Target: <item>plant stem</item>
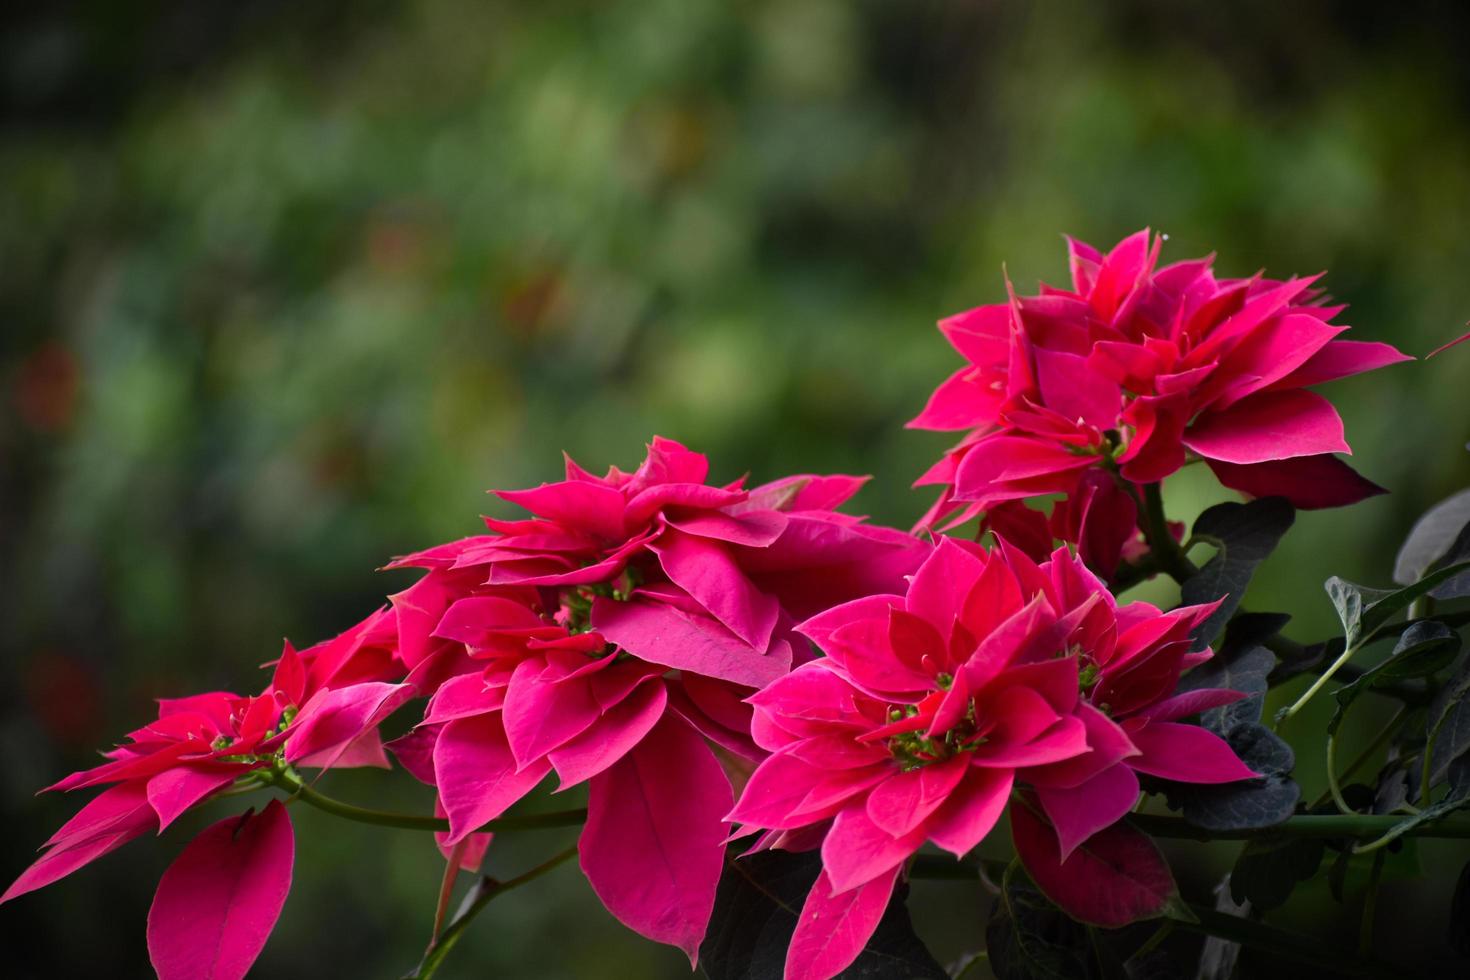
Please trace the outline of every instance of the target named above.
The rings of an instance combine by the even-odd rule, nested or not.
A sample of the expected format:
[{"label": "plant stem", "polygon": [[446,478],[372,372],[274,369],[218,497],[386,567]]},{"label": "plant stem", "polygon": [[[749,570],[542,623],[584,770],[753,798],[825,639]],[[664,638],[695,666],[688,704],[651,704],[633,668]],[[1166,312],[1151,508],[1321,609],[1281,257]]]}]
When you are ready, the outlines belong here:
[{"label": "plant stem", "polygon": [[[368,824],[424,831],[443,832],[449,830],[449,821],[441,818],[370,809],[350,804],[322,794],[303,781],[295,772],[288,769],[275,772],[267,785],[279,786],[309,805],[342,818]],[[578,809],[520,816],[502,817],[484,824],[477,832],[506,832],[580,825],[586,819],[586,809]]]},{"label": "plant stem", "polygon": [[1170,532],[1164,510],[1160,483],[1151,483],[1144,486],[1144,533],[1158,567],[1181,584],[1198,572],[1198,568],[1188,558]]},{"label": "plant stem", "polygon": [[1198,921],[1175,920],[1175,928],[1217,937],[1280,956],[1319,969],[1326,969],[1331,975],[1361,977],[1392,977],[1387,968],[1368,960],[1337,954],[1330,947],[1316,939],[1292,933],[1251,920],[1228,914],[1207,906],[1191,904],[1190,908]]},{"label": "plant stem", "polygon": [[1320,691],[1339,669],[1346,665],[1353,655],[1360,648],[1356,645],[1347,645],[1343,651],[1317,678],[1310,686],[1294,703],[1277,714],[1276,719],[1277,726],[1294,716]]},{"label": "plant stem", "polygon": [[[1215,831],[1195,827],[1182,818],[1162,815],[1135,815],[1128,818],[1140,829],[1154,837],[1205,841],[1216,840],[1245,840],[1295,837],[1308,838],[1358,838],[1375,837],[1389,831],[1406,818],[1398,815],[1354,814],[1319,815],[1303,814],[1291,817],[1282,823],[1266,828]],[[1446,819],[1411,828],[1403,836],[1462,839],[1470,839],[1470,819]]]},{"label": "plant stem", "polygon": [[[1333,794],[1333,786],[1340,785],[1340,781],[1349,779],[1358,769],[1376,754],[1398,729],[1409,710],[1409,705],[1401,705],[1397,711],[1363,751],[1346,767],[1340,775],[1334,778],[1331,762],[1328,766],[1329,780],[1329,790],[1320,796],[1308,809],[1315,809],[1330,799],[1337,800],[1338,796]],[[1343,809],[1340,802],[1338,808]]]},{"label": "plant stem", "polygon": [[404,980],[429,980],[475,916],[498,895],[513,890],[546,874],[577,854],[577,847],[573,845],[519,876],[502,882],[484,876],[470,893],[460,911],[432,944],[418,968],[407,976]]}]

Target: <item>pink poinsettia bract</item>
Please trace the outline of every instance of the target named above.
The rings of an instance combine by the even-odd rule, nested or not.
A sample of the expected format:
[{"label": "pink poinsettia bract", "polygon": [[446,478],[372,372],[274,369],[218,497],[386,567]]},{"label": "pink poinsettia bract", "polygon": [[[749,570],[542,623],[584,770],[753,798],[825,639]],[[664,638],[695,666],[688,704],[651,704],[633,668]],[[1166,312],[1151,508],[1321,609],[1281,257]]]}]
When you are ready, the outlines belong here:
[{"label": "pink poinsettia bract", "polygon": [[806,902],[788,953],[787,980],[831,977],[853,962],[882,915],[905,861],[928,841],[958,856],[971,851],[990,832],[1022,784],[1035,791],[1064,858],[1087,839],[1122,818],[1139,798],[1138,772],[1183,782],[1222,783],[1254,776],[1221,738],[1177,719],[1240,696],[1232,691],[1200,691],[1174,698],[1181,672],[1210,654],[1190,651],[1190,632],[1215,606],[1187,607],[1167,614],[1142,602],[1119,607],[1099,581],[1064,548],[1040,565],[1003,543],[992,552],[945,537],[913,578],[905,593],[861,598],[818,615],[799,628],[827,653],[755,694],[753,736],[770,754],[755,771],[729,818],[749,829],[764,829],[758,847],[800,847],[819,836],[823,869]]}]

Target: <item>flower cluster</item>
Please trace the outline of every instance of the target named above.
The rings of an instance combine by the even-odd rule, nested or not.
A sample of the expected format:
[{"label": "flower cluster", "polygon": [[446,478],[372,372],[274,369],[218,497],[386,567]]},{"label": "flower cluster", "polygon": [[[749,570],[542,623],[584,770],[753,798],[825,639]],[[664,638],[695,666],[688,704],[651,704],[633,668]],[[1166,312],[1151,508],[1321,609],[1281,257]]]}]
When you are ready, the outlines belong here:
[{"label": "flower cluster", "polygon": [[[447,864],[446,901],[459,868],[475,870],[508,811],[554,775],[558,792],[585,785],[588,803],[576,850],[587,880],[610,912],[640,934],[699,956],[723,872],[742,851],[819,850],[822,863],[786,953],[787,980],[825,980],[863,952],[912,856],[927,843],[963,857],[1008,813],[1016,852],[1034,881],[1065,909],[1078,892],[1117,896],[1108,925],[1160,913],[1157,895],[1133,901],[1143,880],[1173,882],[1152,844],[1125,820],[1144,789],[1255,778],[1227,741],[1190,720],[1244,696],[1184,679],[1211,655],[1200,633],[1221,602],[1163,610],[1143,602],[1120,603],[1107,586],[1116,569],[1177,534],[1154,506],[1139,540],[1140,505],[1159,502],[1158,483],[1190,461],[1203,460],[1227,487],[1315,508],[1349,503],[1379,490],[1333,455],[1348,451],[1337,412],[1309,386],[1405,359],[1389,345],[1344,340],[1313,280],[1215,279],[1209,258],[1156,268],[1160,243],[1140,231],[1106,255],[1072,241],[1073,286],[966,312],[940,325],[969,364],[938,389],[912,426],[968,433],[920,482],[944,488],[915,535],[840,512],[864,478],[801,475],[758,486],[709,483],[709,460],[674,441],[655,437],[638,468],[596,476],[567,459],[564,480],[498,495],[531,516],[485,520],[486,531],[395,560],[421,577],[348,632],[300,651],[288,644],[258,696],[217,692],[160,703],[159,715],[94,768],[62,779],[53,790],[108,786],[65,824],[0,902],[44,886],[221,794],[273,787],[340,815],[434,829]],[[295,846],[284,806],[278,800],[205,829],[164,875],[148,921],[149,948],[160,977],[242,978],[261,949],[288,891]],[[388,755],[434,791],[434,817],[369,812],[320,795],[301,771],[390,764]],[[422,698],[417,724],[385,745],[379,727],[393,711]],[[942,534],[980,514],[991,548]],[[1050,515],[1028,504],[1051,497]]]},{"label": "flower cluster", "polygon": [[1019,520],[1013,501],[1050,494],[1067,494],[1071,505],[1048,528],[1052,535],[1075,543],[1085,538],[1089,504],[1077,498],[1103,491],[1095,507],[1107,549],[1096,553],[1093,567],[1107,575],[1132,536],[1117,533],[1125,518],[1137,515],[1129,502],[1086,476],[1101,467],[1134,484],[1157,483],[1192,460],[1203,460],[1225,486],[1253,496],[1284,496],[1300,509],[1346,505],[1383,491],[1333,455],[1349,452],[1341,418],[1312,386],[1409,359],[1388,344],[1337,339],[1348,328],[1331,322],[1344,307],[1328,304],[1311,277],[1279,281],[1263,278],[1217,279],[1211,257],[1157,267],[1162,241],[1143,230],[1125,239],[1107,254],[1068,238],[1072,289],[1043,286],[1039,293],[975,308],[940,322],[941,332],[969,363],[938,387],[911,428],[968,432],[918,483],[943,488],[924,524],[959,524],[981,512],[1012,504],[1003,520]]},{"label": "flower cluster", "polygon": [[[1090,836],[1120,820],[1138,802],[1140,773],[1189,784],[1227,782],[1255,776],[1219,736],[1176,719],[1241,698],[1236,691],[1207,689],[1174,695],[1181,672],[1211,655],[1189,651],[1190,633],[1216,606],[1188,606],[1166,614],[1144,602],[1118,606],[1100,582],[1064,548],[1040,565],[1003,543],[994,552],[945,538],[917,572],[904,595],[877,595],[846,603],[810,619],[799,628],[828,654],[790,673],[755,696],[754,738],[770,754],[755,771],[730,819],[767,832],[756,846],[801,846],[801,829],[818,827],[823,871],[803,908],[787,959],[787,980],[832,977],[853,961],[876,927],[904,862],[928,841],[963,857],[991,831],[1021,784],[1032,788],[1064,859]],[[836,918],[846,925],[835,942],[828,925]]]},{"label": "flower cluster", "polygon": [[721,872],[733,790],[720,761],[747,768],[764,755],[751,739],[748,696],[811,657],[792,629],[799,619],[841,601],[900,585],[928,548],[902,532],[870,525],[835,511],[863,482],[851,477],[799,476],[751,489],[707,485],[708,461],[671,440],[655,439],[639,469],[595,477],[568,461],[566,481],[499,495],[533,513],[532,520],[486,522],[492,533],[431,548],[396,563],[429,570],[415,586],[394,598],[401,622],[414,621],[414,632],[402,634],[400,653],[413,670],[447,674],[400,755],[421,779],[436,785],[454,844],[516,803],[554,770],[561,789],[589,782],[589,814],[580,842],[581,866],[604,904],[626,924],[649,938],[678,945],[694,960],[708,922]]}]

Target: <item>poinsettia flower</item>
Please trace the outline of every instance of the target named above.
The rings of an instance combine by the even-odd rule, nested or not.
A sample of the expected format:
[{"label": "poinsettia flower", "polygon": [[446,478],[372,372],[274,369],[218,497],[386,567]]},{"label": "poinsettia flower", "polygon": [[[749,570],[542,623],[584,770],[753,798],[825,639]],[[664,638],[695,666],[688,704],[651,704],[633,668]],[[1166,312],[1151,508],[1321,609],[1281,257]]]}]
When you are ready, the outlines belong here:
[{"label": "poinsettia flower", "polygon": [[[1079,558],[1060,548],[1045,565],[1022,572],[1027,579],[1045,575],[1053,584],[1052,600],[1062,618],[1084,613],[1069,642],[1079,665],[1079,682],[1085,707],[1081,712],[1093,750],[1084,757],[1030,769],[1025,775],[1057,835],[1060,856],[1064,861],[1078,845],[1130,812],[1140,795],[1139,773],[1175,782],[1206,784],[1231,782],[1256,776],[1220,736],[1182,719],[1240,700],[1245,695],[1231,689],[1198,689],[1176,694],[1182,672],[1211,658],[1210,650],[1191,651],[1192,632],[1218,608],[1218,602],[1163,611],[1143,601],[1120,605]],[[1030,562],[1025,556],[1012,554],[1012,565]]]},{"label": "poinsettia flower", "polygon": [[312,678],[311,663],[287,644],[265,692],[253,697],[218,691],[160,702],[157,720],[129,734],[125,743],[104,754],[108,761],[60,780],[49,790],[73,790],[108,785],[45,843],[44,852],[0,897],[2,903],[53,882],[147,832],[161,832],[183,814],[251,773],[280,764],[325,768],[386,764],[375,726],[414,694],[410,685],[373,680],[337,688],[320,687]]},{"label": "poinsettia flower", "polygon": [[[749,830],[766,830],[756,847],[790,847],[794,830],[820,828],[823,870],[801,914],[787,959],[787,980],[830,977],[849,965],[876,927],[903,863],[928,841],[961,857],[991,831],[1020,783],[1058,789],[1049,804],[1077,829],[1090,818],[1071,809],[1093,805],[1094,793],[1071,799],[1064,794],[1093,780],[1107,805],[1131,791],[1111,785],[1108,773],[1141,771],[1204,782],[1253,776],[1214,735],[1177,722],[1191,706],[1167,701],[1182,668],[1205,657],[1188,653],[1188,631],[1214,607],[1197,607],[1165,614],[1144,603],[1118,608],[1100,581],[1064,548],[1040,565],[1003,541],[994,552],[944,537],[903,593],[860,598],[813,617],[798,628],[827,653],[754,694],[753,738],[770,754],[756,769],[729,818]],[[1228,757],[1187,760],[1167,742],[1182,737],[1184,751],[1221,748]],[[1139,797],[1134,777],[1128,807]]]},{"label": "poinsettia flower", "polygon": [[1191,460],[1203,460],[1225,486],[1256,496],[1282,495],[1299,508],[1338,507],[1382,491],[1334,455],[1351,452],[1332,404],[1308,388],[1411,358],[1387,344],[1339,339],[1347,327],[1332,322],[1344,307],[1325,304],[1314,277],[1285,280],[1216,278],[1209,258],[1156,267],[1162,240],[1143,230],[1127,238],[1107,254],[1069,238],[1072,289],[1043,286],[1040,293],[977,308],[941,321],[940,330],[968,363],[937,389],[911,428],[968,431],[964,439],[917,482],[943,488],[927,522],[961,521],[1005,501],[1052,493],[1075,494],[1085,473],[1105,465],[1133,484],[1157,483]]},{"label": "poinsettia flower", "polygon": [[399,629],[397,656],[417,675],[444,671],[417,732],[402,744],[402,761],[435,787],[451,827],[443,842],[452,846],[514,805],[554,772],[561,789],[589,783],[589,818],[580,842],[582,868],[609,911],[643,935],[679,946],[694,960],[712,909],[733,793],[720,757],[757,761],[764,753],[751,738],[749,695],[811,656],[794,624],[838,602],[899,587],[929,548],[904,532],[869,525],[837,510],[864,482],[848,476],[798,476],[746,490],[741,482],[709,486],[707,459],[668,439],[655,438],[638,470],[595,477],[568,459],[565,481],[498,495],[531,511],[528,520],[485,520],[490,533],[430,548],[394,563],[428,570],[418,583],[393,598]]}]

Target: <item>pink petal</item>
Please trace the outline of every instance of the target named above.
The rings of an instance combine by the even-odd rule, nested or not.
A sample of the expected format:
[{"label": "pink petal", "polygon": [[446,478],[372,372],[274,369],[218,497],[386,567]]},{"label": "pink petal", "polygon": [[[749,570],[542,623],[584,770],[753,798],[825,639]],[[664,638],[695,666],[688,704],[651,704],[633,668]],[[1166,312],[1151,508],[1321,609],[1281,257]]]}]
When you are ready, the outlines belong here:
[{"label": "pink petal", "polygon": [[662,537],[654,547],[663,570],[673,582],[687,592],[734,634],[757,649],[764,650],[769,643],[780,611],[776,600],[757,589],[724,547],[705,539],[679,533],[671,533]]},{"label": "pink petal", "polygon": [[868,818],[881,829],[895,837],[900,837],[912,831],[926,820],[941,806],[964,777],[969,768],[969,760],[961,755],[946,761],[896,773],[875,787],[868,796],[866,807]]},{"label": "pink petal", "polygon": [[971,429],[994,421],[1004,393],[995,391],[984,374],[969,365],[949,377],[932,392],[924,409],[906,424],[907,428],[932,431],[950,431]]},{"label": "pink petal", "polygon": [[1066,860],[1080,844],[1102,829],[1116,822],[1129,812],[1137,801],[1140,790],[1137,777],[1127,765],[1117,763],[1073,788],[1039,787],[1037,793],[1040,803],[1056,831],[1062,860]]},{"label": "pink petal", "polygon": [[1014,771],[1007,769],[988,769],[972,766],[942,807],[931,816],[925,826],[926,836],[936,845],[960,857],[976,847],[992,829],[1004,811],[1014,782]]},{"label": "pink petal", "polygon": [[683,948],[693,966],[710,917],[723,864],[725,833],[723,819],[733,803],[730,785],[720,765],[702,739],[684,723],[666,716],[649,736],[617,764],[594,778],[590,784],[589,815],[579,842],[580,864],[595,892],[613,915],[643,936]]},{"label": "pink petal", "polygon": [[872,595],[853,600],[833,607],[806,620],[796,627],[796,631],[807,637],[821,650],[825,650],[829,643],[831,634],[848,623],[863,619],[875,619],[887,622],[890,608],[905,608],[905,598],[897,595]]},{"label": "pink petal", "polygon": [[813,819],[801,813],[803,802],[814,787],[823,782],[829,774],[788,749],[768,757],[755,770],[743,789],[737,802],[727,818],[729,822],[775,829],[790,829],[810,823]]},{"label": "pink petal", "polygon": [[1222,411],[1206,411],[1185,434],[1184,445],[1208,459],[1240,464],[1247,464],[1328,453],[1351,453],[1344,439],[1342,421],[1329,401],[1304,389],[1256,393]]},{"label": "pink petal", "polygon": [[602,708],[590,689],[590,677],[578,677],[564,680],[564,671],[535,659],[523,661],[515,667],[506,691],[502,717],[506,734],[513,753],[519,764],[525,766],[542,758],[550,751],[585,731],[600,717]]},{"label": "pink petal", "polygon": [[158,816],[160,833],[180,815],[216,791],[228,786],[240,773],[240,769],[214,770],[184,766],[166,771],[148,780],[146,792],[149,804]]},{"label": "pink petal", "polygon": [[834,474],[826,475],[801,474],[784,478],[752,489],[746,501],[728,508],[728,513],[745,513],[751,510],[767,509],[788,512],[834,510],[855,495],[871,477]]},{"label": "pink petal", "polygon": [[625,535],[624,520],[625,499],[622,492],[605,485],[581,481],[568,481],[520,491],[497,491],[496,495],[502,499],[520,506],[540,517],[612,540],[620,539]]},{"label": "pink petal", "polygon": [[1172,722],[1151,722],[1130,736],[1142,754],[1128,760],[1128,765],[1136,770],[1166,779],[1191,783],[1222,783],[1255,777],[1259,775],[1247,767],[1222,738],[1200,727]]},{"label": "pink petal", "polygon": [[47,840],[45,846],[79,842],[109,833],[116,833],[134,826],[151,826],[156,823],[156,817],[146,798],[146,784],[140,780],[109,787],[87,803]]},{"label": "pink petal", "polygon": [[1176,394],[1163,396],[1148,396],[1135,399],[1122,414],[1123,421],[1135,427],[1135,432],[1127,448],[1119,458],[1124,478],[1137,483],[1151,483],[1161,480],[1179,469],[1186,461],[1182,438],[1191,412],[1186,396]]},{"label": "pink petal", "polygon": [[868,816],[863,801],[853,801],[837,814],[822,846],[823,865],[835,891],[846,891],[876,879],[897,867],[920,848],[926,838],[923,827],[897,837],[881,829]]},{"label": "pink petal", "polygon": [[307,681],[306,669],[301,657],[292,644],[287,640],[283,646],[283,652],[276,664],[270,690],[284,698],[282,706],[291,705],[299,706],[304,702]]},{"label": "pink petal", "polygon": [[971,589],[986,570],[986,560],[977,553],[978,548],[963,544],[950,537],[943,537],[914,574],[905,599],[906,610],[924,619],[944,638],[949,636]]},{"label": "pink petal", "polygon": [[453,720],[444,725],[434,748],[434,771],[436,784],[450,823],[449,844],[453,844],[502,814],[534,788],[549,770],[549,764],[542,760],[523,769],[518,768],[498,715],[491,714]]},{"label": "pink petal", "polygon": [[719,511],[698,511],[686,516],[669,515],[668,522],[671,526],[691,535],[748,547],[766,547],[780,537],[789,522],[783,514],[769,510],[730,515]]},{"label": "pink petal", "polygon": [[291,762],[337,749],[346,750],[354,740],[378,724],[396,709],[416,695],[412,685],[369,682],[332,690],[320,691],[309,700],[292,723],[285,745],[285,758]]},{"label": "pink petal", "polygon": [[433,635],[473,646],[488,646],[493,637],[506,630],[535,629],[549,625],[524,603],[497,596],[473,596],[460,599],[451,604],[434,627]]},{"label": "pink petal", "polygon": [[598,599],[593,606],[591,623],[605,638],[645,661],[680,670],[686,670],[750,687],[762,687],[789,671],[790,662],[749,645],[712,619],[694,617],[665,603],[635,598],[624,602]]},{"label": "pink petal", "polygon": [[1085,702],[1077,705],[1076,716],[1083,721],[1087,734],[1088,751],[1073,758],[1028,770],[1024,775],[1027,781],[1035,785],[1062,788],[1073,788],[1124,759],[1137,756],[1140,752],[1120,726],[1100,711]]},{"label": "pink petal", "polygon": [[974,765],[994,768],[1015,768],[1044,765],[1072,758],[1088,751],[1085,725],[1079,718],[1072,716],[1062,719],[1042,736],[1026,742],[1013,743],[993,742],[982,746],[973,753]]},{"label": "pink petal", "polygon": [[431,698],[425,713],[424,724],[434,724],[497,710],[503,706],[505,694],[503,688],[489,688],[483,673],[475,672],[457,676],[443,683]]},{"label": "pink petal", "polygon": [[1205,460],[1223,485],[1253,497],[1284,496],[1298,509],[1318,509],[1348,505],[1388,491],[1363,477],[1341,460],[1329,454],[1325,454],[1247,465],[1240,465],[1212,460]]},{"label": "pink petal", "polygon": [[[749,699],[756,709],[752,725],[753,733],[762,747],[775,751],[795,738],[804,738],[828,733],[849,725],[858,714],[857,693],[850,683],[835,673],[824,658],[802,666],[758,692]],[[767,732],[769,739],[763,738],[761,732]]]},{"label": "pink petal", "polygon": [[1286,377],[1327,346],[1332,339],[1348,328],[1327,324],[1316,316],[1288,313],[1270,322],[1247,337],[1229,352],[1223,361],[1217,378],[1226,377],[1230,378],[1217,388],[1221,393],[1215,404],[1217,408],[1225,408],[1251,393],[1261,390]]},{"label": "pink petal", "polygon": [[[977,442],[963,458],[955,474],[955,495],[958,500],[1008,500],[1009,494],[997,494],[995,485],[1011,481],[1027,481],[1027,487],[1041,493],[1042,477],[1051,479],[1044,485],[1060,491],[1066,488],[1075,471],[1095,465],[1099,457],[1074,453],[1059,444],[1021,436],[995,435]],[[1018,492],[1013,496],[1027,496],[1031,494]]]},{"label": "pink petal", "polygon": [[1011,306],[1007,303],[986,305],[947,317],[939,322],[938,327],[957,352],[974,364],[1003,364],[1007,356],[1007,342],[1011,327]]},{"label": "pink petal", "polygon": [[551,751],[548,758],[560,779],[559,792],[593,777],[620,760],[651,731],[663,715],[667,704],[667,685],[657,678],[648,678],[636,688],[632,694],[607,710],[600,721],[581,734]]},{"label": "pink petal", "polygon": [[900,868],[896,866],[888,872],[859,887],[834,894],[831,880],[825,871],[819,875],[804,904],[789,945],[784,971],[784,980],[828,980],[840,973],[857,958],[875,931],[888,906]]},{"label": "pink petal", "polygon": [[229,818],[212,825],[193,840],[163,874],[148,916],[147,936],[150,959],[161,980],[239,980],[244,977],[263,948],[281,912],[290,888],[294,854],[294,839],[286,808],[273,799],[259,815]]},{"label": "pink petal", "polygon": [[1340,340],[1334,340],[1318,351],[1308,360],[1274,385],[1273,388],[1306,387],[1354,375],[1388,365],[1414,359],[1385,343]]},{"label": "pink petal", "polygon": [[1087,359],[1081,355],[1037,348],[1035,355],[1038,382],[1045,405],[1066,419],[1107,429],[1115,427],[1121,406],[1121,391],[1116,382],[1095,371],[1089,369]]},{"label": "pink petal", "polygon": [[1118,928],[1136,921],[1161,916],[1178,898],[1178,891],[1166,862],[1150,838],[1121,822],[1092,835],[1063,861],[1054,831],[1027,804],[1019,802],[1011,808],[1012,833],[1016,851],[1030,877],[1044,893],[1064,911],[1078,921],[1107,928]]},{"label": "pink petal", "polygon": [[422,724],[388,743],[385,747],[391,751],[402,767],[416,779],[428,785],[434,785],[433,752],[442,725]]}]

